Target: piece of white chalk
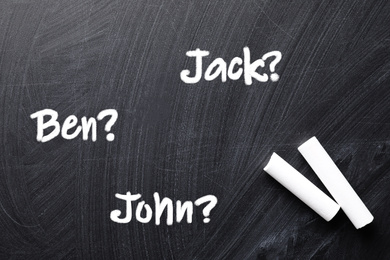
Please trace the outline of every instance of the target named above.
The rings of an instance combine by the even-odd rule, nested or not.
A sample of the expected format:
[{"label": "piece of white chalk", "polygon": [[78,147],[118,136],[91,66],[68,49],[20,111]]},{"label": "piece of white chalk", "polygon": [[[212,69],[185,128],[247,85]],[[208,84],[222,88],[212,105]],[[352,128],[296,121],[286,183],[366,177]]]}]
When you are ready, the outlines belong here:
[{"label": "piece of white chalk", "polygon": [[269,162],[264,169],[271,176],[311,208],[327,221],[331,220],[336,214],[340,208],[333,200],[318,188],[294,168],[288,163],[275,153],[273,153]]},{"label": "piece of white chalk", "polygon": [[319,142],[316,137],[312,137],[298,148],[299,151],[303,156],[339,205],[356,228],[359,229],[372,222],[374,218],[370,212],[353,189],[331,158]]}]

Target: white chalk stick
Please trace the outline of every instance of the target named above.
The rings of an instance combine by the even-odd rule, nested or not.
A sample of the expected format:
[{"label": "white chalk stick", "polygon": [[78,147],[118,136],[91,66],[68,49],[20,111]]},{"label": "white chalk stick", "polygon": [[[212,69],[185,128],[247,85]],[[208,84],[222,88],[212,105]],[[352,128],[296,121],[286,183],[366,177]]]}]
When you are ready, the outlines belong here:
[{"label": "white chalk stick", "polygon": [[316,137],[312,137],[298,148],[298,149],[317,175],[339,205],[346,214],[356,228],[358,229],[372,222],[374,218],[370,212],[353,189],[331,158],[319,142]]},{"label": "white chalk stick", "polygon": [[334,201],[312,183],[294,168],[279,156],[275,153],[273,153],[269,162],[264,170],[276,180],[316,212],[327,221],[331,220],[336,214],[340,208]]}]

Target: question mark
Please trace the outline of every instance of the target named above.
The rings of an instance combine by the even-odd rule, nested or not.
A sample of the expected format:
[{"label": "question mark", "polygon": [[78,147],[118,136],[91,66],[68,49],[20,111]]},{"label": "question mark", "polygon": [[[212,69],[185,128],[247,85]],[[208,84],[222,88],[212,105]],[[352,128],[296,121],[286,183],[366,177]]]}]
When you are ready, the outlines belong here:
[{"label": "question mark", "polygon": [[207,195],[198,199],[194,202],[196,206],[198,206],[206,202],[209,202],[207,206],[203,209],[203,213],[204,217],[205,217],[203,221],[204,223],[208,223],[210,222],[210,218],[207,217],[210,215],[210,211],[214,208],[218,201],[216,197],[213,195]]},{"label": "question mark", "polygon": [[263,55],[262,60],[264,60],[264,61],[270,57],[273,56],[276,58],[270,63],[270,70],[272,74],[270,75],[271,81],[275,82],[279,80],[279,76],[277,73],[273,73],[275,72],[275,67],[280,61],[282,57],[282,55],[280,51],[272,51]]},{"label": "question mark", "polygon": [[[110,116],[110,118],[107,122],[105,126],[105,130],[106,132],[110,132],[110,131],[112,127],[115,123],[118,117],[118,112],[114,109],[107,109],[102,111],[98,114],[97,118],[99,121],[103,119],[104,117],[109,116]],[[113,133],[108,133],[106,137],[107,141],[113,141],[115,137],[115,136]]]}]

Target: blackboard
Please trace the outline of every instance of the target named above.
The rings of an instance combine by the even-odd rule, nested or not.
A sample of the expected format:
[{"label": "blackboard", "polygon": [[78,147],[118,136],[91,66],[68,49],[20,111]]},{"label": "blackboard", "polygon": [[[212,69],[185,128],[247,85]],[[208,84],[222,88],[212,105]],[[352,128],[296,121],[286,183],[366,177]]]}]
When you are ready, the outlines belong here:
[{"label": "blackboard", "polygon": [[[1,140],[0,204],[0,259],[333,259],[390,259],[390,178],[390,5],[388,1],[330,1],[249,1],[81,0],[58,1],[30,0],[5,0],[0,3],[0,129]],[[357,230],[341,210],[332,221],[326,222],[308,207],[262,170],[275,151],[328,195],[327,191],[296,148],[312,136],[317,137],[375,218],[371,224]],[[184,69],[195,73],[195,58],[186,54],[197,49],[209,52],[203,59],[202,74],[215,59],[220,58],[228,63],[235,57],[244,57],[244,47],[249,49],[252,61],[271,51],[279,51],[283,56],[274,68],[280,79],[246,83],[244,77],[206,80],[203,74],[199,82],[188,84],[179,76]],[[204,195],[214,195],[219,201],[210,212],[208,224],[204,222],[203,205],[194,206],[192,223],[174,220],[172,225],[166,224],[167,212],[162,213],[160,224],[139,222],[135,218],[135,202],[133,206],[133,219],[127,223],[116,223],[109,217],[113,210],[125,211],[125,203],[114,195],[127,193],[142,195],[141,200],[153,206],[154,194],[176,201],[195,201]],[[37,119],[30,115],[45,109],[57,112],[60,127],[71,114],[80,122],[81,118],[96,118],[102,110],[115,109],[119,116],[109,131],[104,130],[109,117],[97,121],[95,142],[91,133],[85,141],[81,135],[68,139],[59,135],[46,142],[37,140]],[[267,59],[261,71],[269,76],[271,59]],[[108,131],[116,136],[112,142],[106,139]],[[45,130],[45,135],[53,130],[54,126]]]}]

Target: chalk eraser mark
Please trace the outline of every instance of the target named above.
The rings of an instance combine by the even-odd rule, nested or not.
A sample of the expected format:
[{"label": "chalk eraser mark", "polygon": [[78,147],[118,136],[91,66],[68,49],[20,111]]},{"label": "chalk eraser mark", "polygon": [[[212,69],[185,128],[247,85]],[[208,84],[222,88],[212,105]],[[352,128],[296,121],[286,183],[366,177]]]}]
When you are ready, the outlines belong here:
[{"label": "chalk eraser mark", "polygon": [[372,222],[374,218],[370,212],[356,193],[320,143],[319,142],[316,137],[312,137],[298,148],[299,151],[303,156],[339,205],[356,228],[359,229]]},{"label": "chalk eraser mark", "polygon": [[331,220],[336,214],[340,208],[335,202],[300,173],[278,155],[275,153],[273,153],[269,162],[264,169],[265,171],[302,201],[316,212],[327,221]]}]

